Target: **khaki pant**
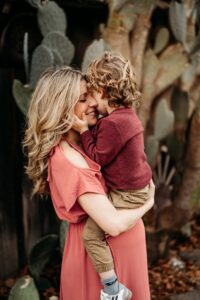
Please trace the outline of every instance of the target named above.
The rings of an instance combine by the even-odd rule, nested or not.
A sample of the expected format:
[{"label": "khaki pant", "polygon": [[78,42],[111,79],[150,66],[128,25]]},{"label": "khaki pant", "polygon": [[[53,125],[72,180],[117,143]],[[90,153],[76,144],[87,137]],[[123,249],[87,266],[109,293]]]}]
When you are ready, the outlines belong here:
[{"label": "khaki pant", "polygon": [[[105,237],[105,232],[89,217],[84,227],[83,234],[83,241],[86,249],[90,257],[95,268],[98,273],[105,272],[113,269],[114,265],[112,255],[109,247],[107,244]],[[139,190],[127,190],[123,191],[117,190],[111,190],[108,197],[116,208],[125,209],[130,208],[128,209],[136,208],[143,205],[149,197],[149,185],[144,188]]]}]

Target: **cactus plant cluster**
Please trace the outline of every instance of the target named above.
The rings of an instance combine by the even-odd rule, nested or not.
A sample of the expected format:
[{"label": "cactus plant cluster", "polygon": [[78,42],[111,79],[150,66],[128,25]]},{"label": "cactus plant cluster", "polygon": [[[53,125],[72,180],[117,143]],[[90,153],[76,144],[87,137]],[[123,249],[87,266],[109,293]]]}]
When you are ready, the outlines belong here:
[{"label": "cactus plant cluster", "polygon": [[165,99],[161,99],[158,104],[156,108],[155,114],[154,131],[153,135],[149,135],[146,139],[146,151],[150,165],[153,167],[155,165],[157,156],[159,151],[159,147],[160,141],[161,141],[165,138],[173,131],[174,123],[174,112],[169,109],[168,106],[167,102]]},{"label": "cactus plant cluster", "polygon": [[[181,1],[173,0],[167,2],[151,0],[147,1],[122,1],[114,0],[109,2],[109,19],[102,31],[102,36],[112,50],[120,52],[132,62],[138,79],[138,86],[142,92],[142,104],[138,112],[145,129],[145,148],[154,173],[158,172],[158,166],[164,167],[165,162],[160,162],[161,150],[163,146],[167,147],[167,154],[170,159],[166,164],[169,168],[170,180],[175,190],[171,195],[172,199],[171,206],[160,218],[165,218],[168,228],[176,227],[176,218],[169,218],[169,212],[176,211],[180,207],[183,214],[182,223],[190,218],[189,210],[193,210],[195,202],[196,208],[200,207],[199,189],[200,157],[197,144],[199,139],[196,132],[200,132],[199,114],[197,109],[200,92],[199,78],[200,74],[199,2],[190,0]],[[155,27],[151,26],[154,22],[153,13],[157,14],[159,10],[163,11],[164,22],[158,22]],[[162,202],[169,201],[163,197]]]},{"label": "cactus plant cluster", "polygon": [[[15,284],[12,288],[10,292],[8,300],[38,300],[40,299],[39,294],[39,290],[42,289],[44,285],[50,287],[50,283],[44,278],[40,277],[42,272],[46,266],[50,261],[51,258],[57,247],[58,243],[58,236],[54,234],[50,234],[45,236],[36,242],[33,246],[30,252],[28,259],[28,263],[29,271],[31,276],[27,275],[17,280]],[[56,296],[55,299],[59,299]],[[65,235],[66,237],[66,230]]]},{"label": "cactus plant cluster", "polygon": [[75,49],[73,44],[65,34],[67,27],[67,21],[66,16],[63,10],[53,1],[27,0],[28,3],[37,9],[38,24],[42,33],[44,37],[41,43],[34,51],[31,60],[30,72],[29,72],[28,49],[28,35],[26,32],[24,39],[24,61],[27,81],[24,86],[20,81],[15,79],[13,85],[13,94],[16,100],[17,104],[23,113],[26,115],[30,100],[31,95],[40,76],[46,69],[50,67],[64,65],[62,64],[68,65],[70,64],[74,56]]},{"label": "cactus plant cluster", "polygon": [[[180,188],[176,187],[176,195],[167,210],[171,214],[178,207],[189,210],[191,204],[196,207],[200,207],[200,184],[199,180],[200,174],[200,139],[199,135],[200,129],[200,109],[199,103],[200,87],[199,83],[200,69],[200,42],[195,11],[195,1],[187,0],[181,2],[177,1],[134,0],[128,1],[113,0],[109,2],[109,13],[108,22],[101,27],[102,39],[94,41],[86,50],[82,65],[82,71],[85,72],[91,60],[101,55],[106,50],[111,49],[119,52],[130,60],[134,66],[138,80],[138,85],[142,91],[143,99],[139,114],[145,129],[145,146],[149,161],[158,180],[158,186],[160,182],[164,185],[170,183],[175,172],[180,176]],[[66,16],[61,8],[54,1],[27,0],[38,12],[38,21],[43,37],[42,43],[35,50],[32,57],[29,72],[28,45],[28,35],[24,36],[24,61],[28,84],[24,85],[16,79],[13,85],[13,91],[17,104],[26,115],[30,96],[40,75],[47,67],[71,63],[74,55],[74,47],[70,41],[65,35],[67,24]],[[168,20],[165,25],[161,24],[151,32],[152,13],[157,9],[165,10],[168,14]],[[63,223],[61,229],[61,249],[63,249],[67,225]],[[164,145],[168,150],[164,164],[161,160],[161,151]],[[173,218],[168,225],[172,227],[177,218]],[[168,221],[168,216],[166,211],[166,218],[162,218]],[[162,209],[166,207],[163,202]]]}]

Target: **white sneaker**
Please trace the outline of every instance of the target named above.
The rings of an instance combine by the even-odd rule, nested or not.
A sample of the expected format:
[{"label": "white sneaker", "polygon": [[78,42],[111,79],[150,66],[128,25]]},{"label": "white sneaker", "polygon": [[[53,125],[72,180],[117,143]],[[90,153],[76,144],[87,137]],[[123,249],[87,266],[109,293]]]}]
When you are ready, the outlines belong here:
[{"label": "white sneaker", "polygon": [[132,292],[128,289],[129,288],[123,287],[118,293],[114,295],[110,295],[106,293],[102,290],[101,289],[100,300],[130,300],[132,296]]}]

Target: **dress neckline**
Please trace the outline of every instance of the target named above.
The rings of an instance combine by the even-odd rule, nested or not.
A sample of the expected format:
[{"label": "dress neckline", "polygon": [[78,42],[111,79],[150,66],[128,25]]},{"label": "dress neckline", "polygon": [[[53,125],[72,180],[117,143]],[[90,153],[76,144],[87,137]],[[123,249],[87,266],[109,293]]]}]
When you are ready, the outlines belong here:
[{"label": "dress neckline", "polygon": [[86,170],[99,172],[101,168],[99,164],[98,164],[87,156],[87,154],[76,144],[70,141],[65,138],[66,139],[62,139],[67,143],[74,149],[82,155],[86,160],[89,166],[89,168],[80,167],[74,164],[66,157],[60,143],[59,142],[58,147],[61,153],[68,162],[75,167],[81,170]]}]

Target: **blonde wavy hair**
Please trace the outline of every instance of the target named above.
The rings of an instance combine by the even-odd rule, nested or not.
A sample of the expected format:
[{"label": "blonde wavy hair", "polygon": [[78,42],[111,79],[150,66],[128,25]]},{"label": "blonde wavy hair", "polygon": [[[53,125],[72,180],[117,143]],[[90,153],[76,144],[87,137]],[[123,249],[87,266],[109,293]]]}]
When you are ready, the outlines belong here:
[{"label": "blonde wavy hair", "polygon": [[80,83],[83,78],[82,73],[69,67],[63,67],[56,69],[49,69],[43,73],[37,84],[30,103],[27,118],[27,126],[23,143],[23,146],[28,158],[28,162],[26,168],[26,172],[31,180],[33,181],[33,194],[37,193],[43,195],[49,194],[49,190],[47,181],[48,163],[48,159],[54,147],[59,143],[62,138],[70,129],[72,125],[75,105],[80,95]]},{"label": "blonde wavy hair", "polygon": [[137,107],[140,102],[141,93],[137,89],[136,80],[136,76],[133,69],[131,63],[122,56],[116,53],[106,51],[102,57],[93,61],[89,66],[87,72],[86,77],[88,84],[87,84],[89,89],[98,91],[102,89],[105,97],[108,99],[109,106],[114,107],[124,106],[125,107]]}]

